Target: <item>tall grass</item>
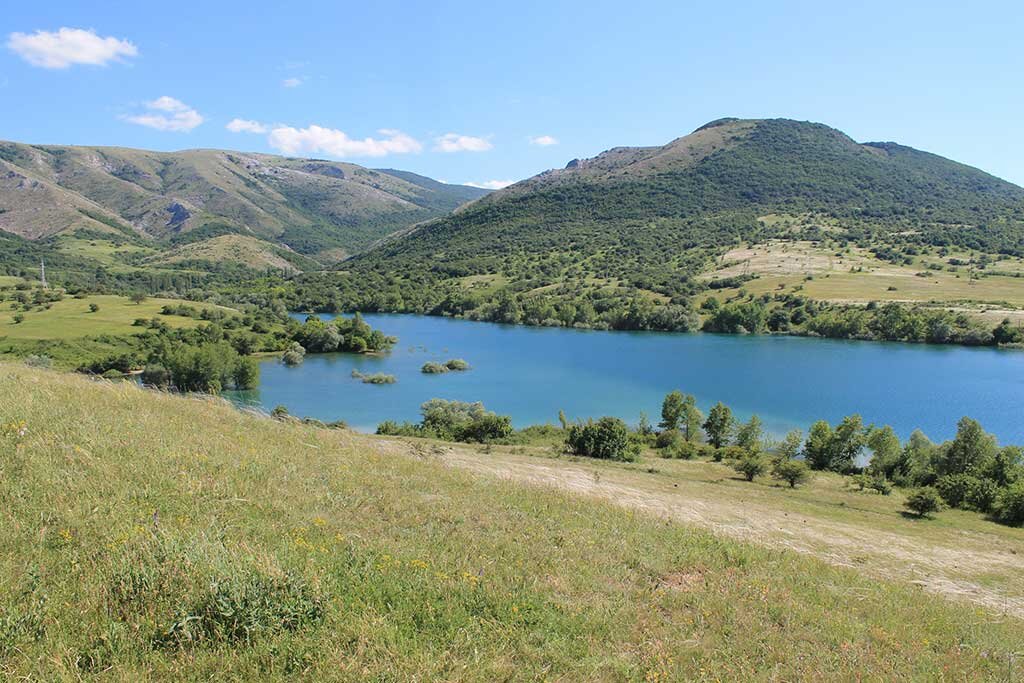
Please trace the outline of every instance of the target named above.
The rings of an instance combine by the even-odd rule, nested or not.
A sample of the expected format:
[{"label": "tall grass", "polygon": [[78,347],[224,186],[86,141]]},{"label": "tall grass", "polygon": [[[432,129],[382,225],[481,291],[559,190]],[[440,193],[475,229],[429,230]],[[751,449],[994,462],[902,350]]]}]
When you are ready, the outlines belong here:
[{"label": "tall grass", "polygon": [[108,679],[243,680],[503,680],[972,679],[1005,676],[1008,654],[1020,648],[1023,625],[902,586],[880,582],[793,553],[765,550],[571,495],[478,477],[445,466],[436,456],[410,457],[387,441],[243,414],[217,401],[166,395],[37,369],[0,365],[0,677],[48,680]]}]

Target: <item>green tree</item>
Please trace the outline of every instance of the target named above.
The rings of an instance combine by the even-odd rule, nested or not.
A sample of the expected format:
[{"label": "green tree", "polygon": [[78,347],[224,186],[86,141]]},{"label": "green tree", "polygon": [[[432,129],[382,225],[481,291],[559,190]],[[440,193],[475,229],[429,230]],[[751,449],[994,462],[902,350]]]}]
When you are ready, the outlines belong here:
[{"label": "green tree", "polygon": [[829,469],[842,473],[847,472],[853,468],[854,461],[861,451],[865,444],[866,436],[861,416],[857,414],[845,417],[833,432],[830,444],[830,462]]},{"label": "green tree", "polygon": [[824,470],[829,469],[831,462],[830,446],[832,438],[832,428],[825,420],[819,420],[812,425],[804,449],[805,459],[811,468],[817,470]]},{"label": "green tree", "polygon": [[964,416],[959,422],[956,436],[945,451],[945,455],[940,464],[940,474],[971,474],[989,467],[997,452],[997,446],[995,437],[985,432],[978,421]]},{"label": "green tree", "polygon": [[691,443],[699,443],[702,436],[701,425],[704,420],[704,416],[696,405],[696,401],[693,395],[684,395],[683,413],[680,422],[680,426],[684,439]]},{"label": "green tree", "polygon": [[684,395],[679,390],[675,390],[666,395],[663,401],[661,412],[662,419],[659,425],[662,429],[669,430],[679,430],[685,409],[685,402]]},{"label": "green tree", "polygon": [[1004,524],[1015,526],[1024,525],[1024,481],[1019,481],[1000,492],[993,507],[993,514],[996,520]]},{"label": "green tree", "polygon": [[866,440],[868,448],[873,452],[870,462],[870,468],[872,472],[879,473],[888,478],[901,469],[904,455],[898,437],[890,426],[871,429]]},{"label": "green tree", "polygon": [[751,417],[749,421],[741,425],[737,431],[736,438],[736,445],[744,449],[749,453],[753,455],[759,455],[763,449],[763,428],[761,419],[755,414]]},{"label": "green tree", "polygon": [[803,443],[803,432],[799,429],[794,429],[787,433],[781,443],[779,443],[775,450],[774,457],[776,461],[785,461],[794,459],[799,455],[801,447]]},{"label": "green tree", "polygon": [[735,419],[730,408],[719,401],[710,409],[707,419],[704,423],[703,427],[707,435],[708,442],[716,448],[722,448],[729,443],[735,426]]},{"label": "green tree", "polygon": [[984,469],[982,470],[983,476],[990,480],[998,487],[1008,487],[1021,478],[1023,468],[1021,463],[1024,458],[1024,449],[1017,446],[1008,446],[999,450]]},{"label": "green tree", "polygon": [[88,308],[90,312],[94,313],[99,311],[100,309],[99,305],[95,303],[90,303]]}]

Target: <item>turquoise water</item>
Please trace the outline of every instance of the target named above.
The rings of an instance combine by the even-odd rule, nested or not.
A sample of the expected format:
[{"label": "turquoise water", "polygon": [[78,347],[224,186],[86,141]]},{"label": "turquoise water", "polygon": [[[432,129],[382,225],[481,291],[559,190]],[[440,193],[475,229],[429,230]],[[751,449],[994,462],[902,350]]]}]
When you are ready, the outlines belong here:
[{"label": "turquoise water", "polygon": [[[743,417],[757,412],[774,435],[795,427],[806,429],[817,418],[836,422],[847,414],[860,413],[867,423],[889,424],[904,438],[918,427],[934,440],[950,438],[961,415],[973,416],[1004,443],[1024,443],[1024,352],[991,349],[829,340],[796,337],[589,331],[557,328],[531,328],[413,315],[366,315],[369,324],[400,339],[390,354],[378,357],[341,354],[308,355],[302,365],[288,368],[273,358],[263,362],[260,389],[232,397],[268,409],[284,404],[292,414],[328,421],[342,419],[358,430],[371,431],[384,419],[417,421],[419,405],[432,397],[484,402],[488,409],[511,415],[515,426],[556,422],[560,408],[572,419],[614,414],[634,424],[643,410],[657,423],[662,397],[675,388],[695,395],[703,411],[720,399]],[[469,372],[427,376],[418,371],[424,362],[463,358],[474,367]],[[368,385],[350,377],[353,368],[365,373],[381,372],[397,376],[396,385]]]}]

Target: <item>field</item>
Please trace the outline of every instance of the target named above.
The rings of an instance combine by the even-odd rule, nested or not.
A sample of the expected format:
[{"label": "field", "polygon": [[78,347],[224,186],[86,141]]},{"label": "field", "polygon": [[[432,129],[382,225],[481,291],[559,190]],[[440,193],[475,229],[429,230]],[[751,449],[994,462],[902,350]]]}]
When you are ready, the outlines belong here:
[{"label": "field", "polygon": [[[544,456],[527,448],[481,448],[357,435],[246,415],[216,400],[178,397],[12,365],[0,365],[0,673],[11,679],[232,680],[722,680],[757,679],[976,680],[1015,676],[1024,623],[1019,620],[1021,585],[1007,561],[1024,548],[1021,532],[949,514],[921,522],[899,516],[899,500],[839,490],[838,480],[826,477],[799,491],[734,481],[720,465],[656,460],[623,466]],[[947,576],[979,590],[956,595],[927,580]],[[898,548],[921,556],[896,560]]]},{"label": "field", "polygon": [[[966,265],[951,265],[950,260],[966,262],[981,257],[976,253],[952,253],[945,257],[929,254],[918,257],[912,265],[896,265],[878,259],[867,250],[851,247],[838,251],[807,242],[772,241],[766,244],[751,245],[734,249],[723,255],[715,269],[703,275],[703,279],[710,280],[753,274],[757,278],[744,283],[741,288],[752,294],[797,293],[813,299],[835,302],[860,304],[872,301],[934,304],[947,308],[958,308],[989,319],[1008,317],[1024,321],[1024,279],[1014,276],[1024,268],[1024,261],[1014,258],[992,263],[983,271]],[[715,295],[724,298],[736,295],[740,287],[720,289]]]},{"label": "field", "polygon": [[[13,311],[3,313],[0,317],[0,340],[19,341],[70,339],[103,335],[126,335],[136,333],[140,330],[131,323],[138,318],[154,318],[164,305],[181,303],[173,300],[151,298],[137,304],[124,297],[113,295],[91,295],[82,299],[66,297],[47,310],[35,310],[25,313],[23,323],[13,322]],[[172,326],[194,326],[199,322],[190,318],[175,316],[160,316],[161,320]],[[91,312],[89,306],[94,303],[99,306],[99,311]]]}]

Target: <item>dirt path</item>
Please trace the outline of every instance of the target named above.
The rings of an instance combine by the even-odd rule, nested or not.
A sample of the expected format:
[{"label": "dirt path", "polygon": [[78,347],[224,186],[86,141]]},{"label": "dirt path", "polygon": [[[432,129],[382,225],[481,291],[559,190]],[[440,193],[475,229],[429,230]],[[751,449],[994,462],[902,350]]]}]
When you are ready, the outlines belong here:
[{"label": "dirt path", "polygon": [[635,473],[606,468],[596,469],[580,463],[499,452],[481,453],[468,446],[427,444],[397,440],[374,439],[372,443],[375,450],[437,458],[448,465],[480,474],[540,486],[548,486],[601,499],[657,516],[701,527],[730,537],[771,547],[783,547],[883,578],[905,581],[942,596],[971,601],[993,612],[1024,619],[1024,591],[1021,586],[992,581],[999,586],[981,585],[978,576],[1018,575],[1024,566],[1024,559],[1011,548],[996,548],[989,538],[951,537],[945,544],[862,525],[818,518],[804,512],[789,512],[766,505],[721,495],[722,490],[695,482],[680,482],[682,489],[665,491],[637,480]]}]

